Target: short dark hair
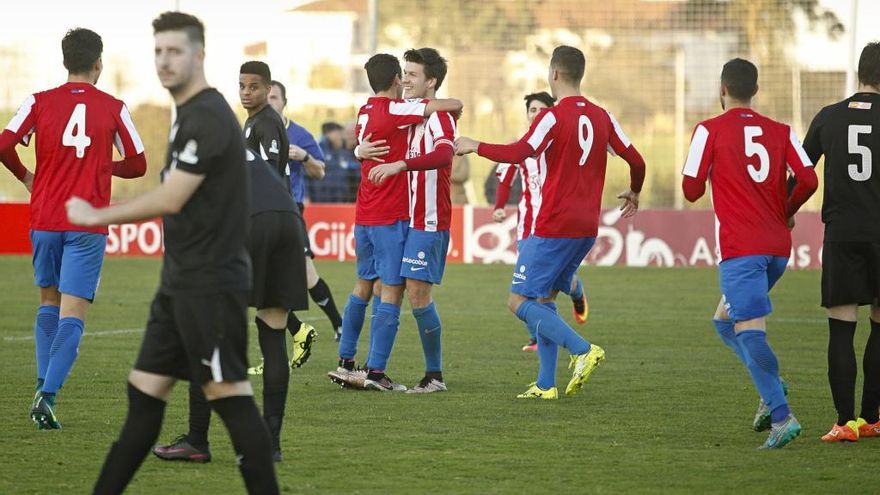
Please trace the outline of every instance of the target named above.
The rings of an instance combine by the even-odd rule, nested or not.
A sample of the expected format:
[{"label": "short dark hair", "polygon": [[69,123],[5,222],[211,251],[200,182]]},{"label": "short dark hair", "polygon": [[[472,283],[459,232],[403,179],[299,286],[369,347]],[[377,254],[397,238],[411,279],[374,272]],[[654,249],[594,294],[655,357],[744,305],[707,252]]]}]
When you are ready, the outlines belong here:
[{"label": "short dark hair", "polygon": [[880,87],[880,42],[871,42],[864,47],[861,53],[858,66],[858,79],[861,84],[868,85],[876,87]]},{"label": "short dark hair", "polygon": [[399,61],[395,56],[388,54],[381,53],[371,56],[364,66],[367,73],[369,83],[372,89],[376,93],[387,90],[392,86],[395,76],[400,77],[402,73]]},{"label": "short dark hair", "polygon": [[571,83],[579,84],[584,75],[585,65],[585,57],[582,51],[574,47],[564,45],[560,45],[553,50],[550,65],[563,76],[562,78]]},{"label": "short dark hair", "polygon": [[198,42],[203,46],[205,45],[204,26],[200,20],[192,15],[177,11],[166,11],[153,20],[152,25],[155,34],[168,31],[182,31],[186,32],[191,42]]},{"label": "short dark hair", "polygon": [[286,91],[286,87],[280,82],[276,80],[271,80],[271,84],[272,86],[276,86],[280,89],[282,99],[285,104],[287,103]]},{"label": "short dark hair", "polygon": [[63,65],[71,74],[81,74],[89,72],[102,54],[103,48],[103,43],[101,37],[93,31],[83,28],[75,28],[68,31],[62,40]]},{"label": "short dark hair", "polygon": [[758,68],[751,62],[741,58],[734,58],[726,63],[723,67],[721,75],[721,82],[726,87],[729,94],[734,98],[740,100],[747,100],[752,98],[758,91]]},{"label": "short dark hair", "polygon": [[339,123],[333,122],[326,122],[321,125],[321,130],[322,136],[330,132],[337,131],[342,131],[343,127]]},{"label": "short dark hair", "polygon": [[524,98],[526,109],[528,110],[532,101],[538,101],[545,104],[548,108],[554,106],[556,99],[552,97],[549,93],[543,91],[530,94],[527,94]]},{"label": "short dark hair", "polygon": [[248,61],[240,66],[240,74],[248,74],[261,76],[262,81],[266,84],[271,84],[272,81],[270,68],[267,64],[261,61]]},{"label": "short dark hair", "polygon": [[422,65],[427,79],[436,79],[435,90],[439,90],[445,78],[447,71],[447,61],[439,53],[436,49],[425,47],[424,48],[407,50],[404,54],[404,60],[410,62]]}]

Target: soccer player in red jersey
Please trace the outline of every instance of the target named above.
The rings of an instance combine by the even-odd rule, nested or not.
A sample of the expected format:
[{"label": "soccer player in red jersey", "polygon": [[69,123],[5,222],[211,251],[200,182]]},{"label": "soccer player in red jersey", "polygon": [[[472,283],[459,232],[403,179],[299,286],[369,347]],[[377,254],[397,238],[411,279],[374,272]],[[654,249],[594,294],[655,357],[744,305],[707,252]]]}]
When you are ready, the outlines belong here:
[{"label": "soccer player in red jersey", "polygon": [[[780,377],[777,358],[767,342],[765,317],[772,311],[769,292],[784,272],[791,250],[790,230],[795,213],[817,188],[817,178],[810,161],[790,127],[759,114],[751,108],[751,100],[758,90],[758,70],[751,62],[737,58],[725,63],[721,76],[721,104],[726,113],[697,124],[683,172],[683,189],[685,197],[693,203],[704,194],[707,180],[711,181],[713,206],[716,214],[717,241],[722,259],[719,265],[722,297],[714,316],[714,325],[723,342],[733,350],[748,369],[762,400],[754,424],[756,431],[771,430],[762,448],[781,448],[798,436],[802,428],[790,411]],[[797,183],[789,198],[787,194],[787,169],[795,175]]]},{"label": "soccer player in red jersey", "polygon": [[[381,300],[370,323],[370,335],[371,343],[364,386],[371,389],[403,391],[407,388],[387,378],[385,370],[398,329],[404,282],[400,275],[404,246],[409,228],[409,199],[406,176],[399,174],[379,184],[371,183],[368,178],[371,169],[381,163],[371,158],[362,161],[362,180],[358,191],[354,231],[357,260],[357,282],[343,316],[343,330],[339,348],[340,360],[337,370],[329,373],[331,379],[348,383],[353,371],[357,342],[363,324],[367,302],[373,293],[373,284],[378,279],[382,282]],[[387,54],[376,54],[365,65],[370,85],[376,94],[359,111],[356,129],[359,143],[368,138],[387,143],[388,148],[387,161],[393,162],[405,158],[407,150],[407,128],[421,122],[427,116],[439,111],[458,112],[463,108],[460,101],[451,99],[423,100],[402,100],[401,67],[397,58]]]},{"label": "soccer player in red jersey", "polygon": [[[447,387],[442,374],[441,321],[431,295],[433,284],[440,284],[444,272],[450,237],[451,210],[451,166],[454,153],[453,146],[456,130],[456,118],[451,112],[435,112],[421,122],[408,128],[408,152],[405,160],[376,166],[369,172],[369,180],[378,184],[406,170],[411,220],[403,254],[400,275],[404,279],[409,300],[417,325],[425,359],[425,374],[421,382],[406,393],[429,393],[446,391]],[[434,98],[447,73],[447,63],[434,48],[409,49],[404,55],[406,62],[403,74],[404,95],[411,98]]]},{"label": "soccer player in red jersey", "polygon": [[[535,220],[542,204],[542,195],[541,190],[546,173],[547,164],[545,155],[530,157],[517,164],[499,163],[495,171],[499,182],[494,205],[493,220],[497,223],[503,222],[506,217],[504,206],[507,202],[515,179],[520,176],[522,194],[518,205],[517,250],[519,251],[524,241],[534,232]],[[585,324],[588,316],[588,306],[581,279],[575,274],[572,279],[569,295],[572,301],[574,318],[580,324]],[[525,95],[526,116],[530,125],[541,110],[552,107],[556,100],[546,91]],[[522,351],[537,351],[537,338],[532,329],[529,328],[530,342],[522,347]]]},{"label": "soccer player in red jersey", "polygon": [[564,346],[571,354],[572,377],[566,388],[566,395],[577,392],[604,358],[604,350],[586,341],[558,316],[554,300],[559,291],[569,292],[572,277],[596,240],[608,151],[621,156],[630,165],[631,187],[617,197],[625,201],[621,207],[624,217],[635,215],[645,172],[645,162],[610,113],[580,95],[580,84],[584,73],[585,59],[579,48],[560,46],[554,50],[549,66],[548,78],[553,96],[560,100],[554,107],[544,110],[536,117],[527,133],[517,142],[507,145],[486,144],[462,136],[456,142],[456,153],[474,153],[497,162],[516,163],[545,153],[547,170],[542,190],[543,204],[535,220],[535,230],[520,250],[512,282],[509,309],[537,333],[540,364],[537,381],[518,398],[557,399],[555,381],[558,346]]},{"label": "soccer player in red jersey", "polygon": [[[68,72],[67,84],[27,97],[0,137],[0,158],[9,169],[32,190],[31,205],[31,235],[35,283],[40,289],[40,301],[34,330],[37,368],[37,389],[30,415],[40,429],[57,429],[61,427],[54,413],[56,394],[68,376],[77,356],[87,310],[97,290],[107,236],[107,227],[83,227],[71,224],[67,218],[64,203],[72,195],[80,196],[96,207],[108,206],[110,200],[111,176],[134,178],[144,176],[146,169],[144,147],[124,103],[94,87],[103,69],[101,56],[103,44],[99,35],[87,29],[69,30],[62,41],[64,65]],[[15,149],[16,144],[28,145],[34,134],[38,136],[36,140],[36,169],[33,175],[22,165]],[[121,161],[112,161],[114,145],[123,157]]]}]

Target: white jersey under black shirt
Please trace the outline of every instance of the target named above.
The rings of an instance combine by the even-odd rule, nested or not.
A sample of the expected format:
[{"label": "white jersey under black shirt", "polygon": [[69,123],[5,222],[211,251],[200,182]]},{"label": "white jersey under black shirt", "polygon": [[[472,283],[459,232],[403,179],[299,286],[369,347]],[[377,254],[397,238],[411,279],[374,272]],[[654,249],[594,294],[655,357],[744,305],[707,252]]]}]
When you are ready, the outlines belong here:
[{"label": "white jersey under black shirt", "polygon": [[182,292],[216,293],[226,291],[249,291],[251,275],[250,260],[245,247],[249,225],[250,199],[250,180],[245,161],[245,145],[237,119],[222,95],[212,87],[202,91],[177,108],[177,118],[171,130],[165,168],[162,172],[162,179],[175,167],[192,174],[204,175],[204,179],[179,213],[164,216],[165,252],[160,291],[171,294]]}]

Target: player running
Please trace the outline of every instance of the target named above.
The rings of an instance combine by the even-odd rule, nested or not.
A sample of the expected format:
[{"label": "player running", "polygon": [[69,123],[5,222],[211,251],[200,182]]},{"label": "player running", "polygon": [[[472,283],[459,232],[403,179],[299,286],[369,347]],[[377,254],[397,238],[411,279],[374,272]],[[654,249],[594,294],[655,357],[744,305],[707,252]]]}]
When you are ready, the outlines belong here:
[{"label": "player running", "polygon": [[624,217],[630,217],[637,212],[639,195],[645,175],[645,162],[610,113],[581,96],[579,90],[585,67],[585,57],[578,48],[559,45],[553,52],[548,71],[548,79],[552,94],[560,102],[538,114],[527,133],[516,143],[505,145],[486,144],[462,136],[456,143],[456,152],[462,154],[474,152],[495,162],[516,163],[544,154],[547,163],[546,176],[542,190],[543,204],[535,220],[534,232],[519,253],[512,281],[509,309],[534,330],[538,338],[539,371],[537,381],[517,397],[528,399],[557,399],[559,394],[555,385],[558,345],[570,351],[573,373],[565,392],[570,396],[580,389],[605,356],[604,350],[581,337],[558,316],[554,300],[559,291],[570,292],[572,277],[596,240],[608,151],[621,156],[630,166],[631,188],[617,196],[625,201],[621,208]]},{"label": "player running", "polygon": [[[111,195],[111,175],[127,179],[144,176],[146,169],[145,149],[124,103],[95,87],[103,68],[102,57],[103,43],[99,35],[87,29],[69,30],[62,41],[63,63],[68,72],[67,84],[27,97],[0,137],[0,159],[31,191],[31,236],[35,284],[40,288],[40,300],[34,329],[37,371],[36,393],[29,414],[39,429],[61,429],[55,413],[56,394],[68,377],[77,357],[87,311],[97,292],[108,230],[105,226],[82,227],[69,222],[63,204],[72,194],[81,197],[95,207],[108,206]],[[15,150],[16,143],[27,145],[36,133],[36,171],[33,175],[23,166]],[[123,157],[122,161],[112,162],[114,145]]]},{"label": "player running", "polygon": [[[529,157],[519,164],[499,163],[496,169],[496,175],[499,181],[494,206],[493,219],[497,224],[502,222],[507,218],[504,206],[507,202],[516,177],[520,176],[522,193],[518,207],[517,240],[517,251],[522,250],[522,245],[534,232],[535,220],[542,204],[541,190],[546,174],[546,157],[542,154],[536,158]],[[575,274],[572,279],[569,294],[572,301],[574,318],[580,324],[586,323],[589,309],[581,279]],[[556,100],[546,91],[525,95],[526,115],[530,125],[541,110],[552,107]],[[522,347],[522,351],[537,351],[537,339],[532,329],[528,328],[531,340]]]},{"label": "player running", "polygon": [[[357,386],[359,381],[354,366],[354,358],[368,302],[373,293],[373,284],[378,279],[382,283],[381,300],[370,323],[370,352],[366,363],[367,374],[363,382],[365,388],[383,391],[405,391],[406,387],[391,380],[385,371],[399,326],[399,316],[405,282],[400,275],[410,216],[406,175],[399,174],[377,186],[368,180],[369,171],[380,162],[368,159],[362,162],[362,178],[358,192],[354,230],[357,262],[357,281],[343,315],[343,334],[340,340],[338,369],[328,374],[332,380]],[[440,111],[457,112],[462,109],[461,101],[450,99],[424,100],[402,100],[401,69],[398,59],[390,54],[376,54],[365,65],[369,82],[375,94],[359,111],[356,131],[359,143],[368,138],[386,142],[389,149],[387,161],[396,161],[405,158],[407,150],[407,128],[423,121],[425,117]]]},{"label": "player running", "polygon": [[[722,297],[712,321],[724,344],[731,348],[745,365],[762,400],[756,420],[756,429],[760,432],[768,416],[770,433],[761,449],[782,448],[800,434],[801,426],[791,413],[779,375],[778,360],[767,342],[765,318],[772,310],[769,292],[784,273],[791,251],[790,227],[795,213],[817,188],[817,179],[811,163],[790,127],[759,114],[751,108],[751,100],[758,90],[758,70],[751,62],[738,58],[725,63],[721,75],[721,104],[726,113],[697,124],[683,172],[683,192],[688,201],[694,202],[705,194],[706,180],[711,180],[711,192],[716,218],[717,240],[722,260],[719,265]],[[786,171],[791,170],[799,182],[789,198],[786,194]]]},{"label": "player running", "polygon": [[[821,110],[814,119],[804,140],[804,149],[815,164],[823,154],[825,159],[822,217],[825,227],[822,261],[822,306],[826,308],[829,327],[828,362],[828,376],[834,404],[838,417],[830,432],[820,438],[825,442],[856,441],[862,437],[880,437],[880,311],[878,300],[880,296],[880,177],[872,171],[872,156],[880,156],[880,42],[867,44],[861,54],[858,67],[859,89],[853,96]],[[870,305],[870,333],[863,356],[864,380],[860,415],[855,417],[855,391],[857,364],[853,343],[860,305]]]}]

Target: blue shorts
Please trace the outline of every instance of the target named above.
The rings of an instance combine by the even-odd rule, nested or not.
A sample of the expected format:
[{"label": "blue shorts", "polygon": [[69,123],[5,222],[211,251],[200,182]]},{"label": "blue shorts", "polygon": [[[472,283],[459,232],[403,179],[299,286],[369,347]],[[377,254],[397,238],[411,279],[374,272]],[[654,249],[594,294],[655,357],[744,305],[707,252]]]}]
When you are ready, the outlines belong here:
[{"label": "blue shorts", "polygon": [[436,285],[440,284],[445,269],[446,259],[450,237],[449,231],[441,231],[431,232],[415,229],[410,229],[405,245],[400,274],[404,278],[422,280]]},{"label": "blue shorts", "polygon": [[384,285],[402,285],[404,282],[400,275],[404,247],[409,229],[408,221],[398,221],[392,224],[377,226],[369,226],[355,225],[354,230],[357,272],[357,278],[364,280],[374,280],[378,278]]},{"label": "blue shorts", "polygon": [[757,255],[738,257],[724,260],[719,264],[720,285],[723,301],[730,318],[736,321],[745,321],[766,316],[772,312],[772,306],[769,296],[769,291],[782,276],[786,268],[788,258],[780,256]]},{"label": "blue shorts", "polygon": [[32,230],[30,234],[33,251],[33,261],[35,285],[42,288],[57,287],[59,292],[93,301],[98,287],[106,243],[106,234],[76,231],[46,231]]},{"label": "blue shorts", "polygon": [[596,237],[578,238],[545,238],[533,235],[521,244],[512,280],[511,292],[530,298],[549,297],[554,290],[569,293],[571,288],[571,280],[580,264],[589,252],[595,242]]}]

